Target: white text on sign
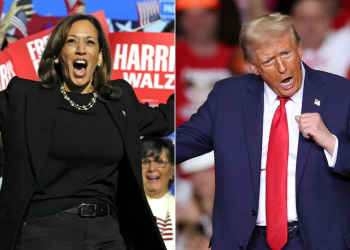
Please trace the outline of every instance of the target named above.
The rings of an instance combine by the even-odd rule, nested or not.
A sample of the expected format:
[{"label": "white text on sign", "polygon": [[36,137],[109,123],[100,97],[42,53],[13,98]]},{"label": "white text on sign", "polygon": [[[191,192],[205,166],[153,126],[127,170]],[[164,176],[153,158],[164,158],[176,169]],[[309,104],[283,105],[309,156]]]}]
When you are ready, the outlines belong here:
[{"label": "white text on sign", "polygon": [[135,88],[165,89],[174,89],[174,81],[175,77],[173,73],[175,68],[175,46],[156,45],[144,44],[141,45],[137,44],[116,44],[113,70],[123,71],[123,78],[131,84]]},{"label": "white text on sign", "polygon": [[16,74],[14,73],[13,66],[11,61],[9,61],[5,63],[0,65],[0,77],[1,81],[0,90],[1,91],[5,89],[6,89],[7,85],[11,78],[15,76]]},{"label": "white text on sign", "polygon": [[27,47],[36,72],[37,72],[38,68],[40,63],[41,57],[44,51],[50,35],[47,35],[42,38],[36,39],[27,43]]},{"label": "white text on sign", "polygon": [[175,77],[174,74],[166,74],[164,75],[167,80],[164,85],[160,84],[159,78],[159,74],[141,73],[131,73],[123,72],[123,78],[128,82],[135,88],[145,88],[145,87],[157,89],[174,89],[174,81]]},{"label": "white text on sign", "polygon": [[131,44],[129,49],[129,44],[117,44],[116,47],[114,61],[114,70],[124,70],[147,71],[155,71],[170,72],[174,72],[175,56],[175,46],[171,46],[157,45],[155,46],[147,44]]}]

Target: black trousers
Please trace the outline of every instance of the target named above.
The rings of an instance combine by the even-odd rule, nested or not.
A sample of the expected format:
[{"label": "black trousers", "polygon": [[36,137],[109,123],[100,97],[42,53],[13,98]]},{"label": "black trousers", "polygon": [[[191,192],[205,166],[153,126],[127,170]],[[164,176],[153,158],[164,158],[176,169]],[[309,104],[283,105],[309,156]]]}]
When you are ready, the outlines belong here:
[{"label": "black trousers", "polygon": [[118,221],[112,216],[89,218],[82,218],[78,215],[65,213],[60,213],[44,217],[38,218],[23,222],[16,243],[16,250],[100,250],[127,250],[123,239],[120,233]]}]

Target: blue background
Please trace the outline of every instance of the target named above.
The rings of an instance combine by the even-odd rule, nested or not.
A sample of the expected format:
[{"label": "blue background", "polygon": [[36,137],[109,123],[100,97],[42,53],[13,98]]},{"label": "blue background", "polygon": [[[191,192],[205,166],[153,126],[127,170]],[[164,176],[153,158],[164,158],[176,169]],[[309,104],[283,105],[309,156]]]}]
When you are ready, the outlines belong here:
[{"label": "blue background", "polygon": [[[138,15],[136,6],[136,2],[140,2],[143,0],[85,0],[86,6],[86,11],[88,15],[92,13],[103,9],[107,18],[122,20],[129,20],[138,21]],[[38,14],[42,15],[63,16],[67,16],[67,10],[65,5],[64,0],[31,0],[34,5],[34,11]],[[174,5],[174,0],[159,0],[160,4],[162,8],[161,13],[162,16],[172,19],[174,18],[174,13],[169,12],[169,6],[173,5],[173,10],[175,10]],[[4,0],[5,3],[3,8],[3,12],[7,12],[10,7],[12,3],[12,0]],[[168,5],[168,8],[163,9],[163,5]]]},{"label": "blue background", "polygon": [[[86,6],[86,10],[87,14],[89,14],[103,9],[107,18],[110,18],[122,20],[138,20],[137,8],[135,3],[141,0],[85,0]],[[68,15],[64,0],[31,0],[34,5],[34,11],[38,14],[42,15],[63,16]],[[5,4],[4,5],[3,12],[7,12],[10,7],[12,3],[12,0],[4,0]]]}]

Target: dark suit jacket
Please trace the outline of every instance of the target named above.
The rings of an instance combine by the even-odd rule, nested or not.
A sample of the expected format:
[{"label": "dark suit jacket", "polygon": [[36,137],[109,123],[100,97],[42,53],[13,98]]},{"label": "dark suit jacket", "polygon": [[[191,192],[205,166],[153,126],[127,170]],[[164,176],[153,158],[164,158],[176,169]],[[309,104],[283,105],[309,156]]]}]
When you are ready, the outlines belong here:
[{"label": "dark suit jacket", "polygon": [[[201,108],[191,117],[190,121],[176,128],[176,149],[177,163],[213,150],[215,154],[215,163],[216,185],[213,215],[213,235],[211,243],[213,250],[246,249],[255,226],[258,211],[261,163],[263,123],[264,93],[263,81],[259,76],[248,74],[241,76],[229,78],[218,82]],[[305,139],[300,132],[296,170],[296,192],[297,212],[302,239],[307,249],[350,249],[350,178],[350,145],[349,141],[350,131],[350,81],[344,78],[320,71],[313,70],[304,64],[306,73],[303,97],[302,113],[311,112],[318,112],[331,133],[337,136],[339,140],[339,146],[337,160],[334,169],[329,167],[323,149],[316,144],[312,139]],[[320,107],[314,104],[316,98],[320,101]]]},{"label": "dark suit jacket", "polygon": [[[2,188],[0,194],[0,250],[10,250],[14,248],[16,239],[24,213],[41,174],[45,157],[48,151],[51,130],[57,108],[54,101],[60,93],[59,86],[53,89],[45,89],[37,82],[14,77],[9,84],[7,89],[0,93],[0,128],[2,135],[4,150],[4,174]],[[123,80],[115,80],[114,84],[122,89],[122,96],[118,101],[106,102],[105,104],[123,139],[125,151],[124,156],[119,165],[119,176],[117,192],[117,204],[118,214],[121,231],[125,239],[132,245],[133,249],[166,249],[160,235],[156,222],[149,207],[144,193],[141,169],[141,152],[140,135],[147,135],[164,136],[169,134],[174,130],[173,105],[161,105],[154,109],[139,103],[134,92],[129,84]]]}]

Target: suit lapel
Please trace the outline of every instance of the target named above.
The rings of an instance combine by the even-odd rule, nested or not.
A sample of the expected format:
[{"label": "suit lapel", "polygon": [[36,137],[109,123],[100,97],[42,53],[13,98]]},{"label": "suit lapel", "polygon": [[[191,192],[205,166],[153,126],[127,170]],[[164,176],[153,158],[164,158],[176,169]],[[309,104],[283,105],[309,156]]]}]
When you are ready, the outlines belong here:
[{"label": "suit lapel", "polygon": [[243,98],[242,97],[243,114],[245,130],[245,134],[246,138],[251,170],[252,175],[256,201],[258,206],[259,198],[260,179],[261,167],[262,141],[263,125],[264,98],[264,92],[263,81],[259,78],[261,80],[255,80],[251,82],[248,86],[249,94]]},{"label": "suit lapel", "polygon": [[[119,130],[123,140],[124,148],[125,146],[124,152],[128,155],[126,155],[131,166],[140,166],[141,162],[139,162],[140,158],[134,157],[128,154],[134,152],[138,150],[137,148],[139,145],[141,151],[140,140],[139,141],[140,135],[134,134],[139,129],[134,127],[136,126],[134,119],[133,121],[128,115],[128,111],[125,107],[128,105],[123,105],[123,101],[121,100],[115,102],[106,102],[105,104],[109,113],[116,125]],[[141,171],[141,166],[140,171],[136,171],[136,170],[132,168],[133,171],[136,176],[140,177]]]},{"label": "suit lapel", "polygon": [[[320,90],[323,84],[324,84],[314,70],[310,69],[307,65],[303,64],[305,69],[304,91],[303,94],[302,109],[301,113],[317,113],[321,114],[324,105],[326,100],[326,93]],[[300,183],[307,161],[311,146],[316,143],[312,139],[308,139],[304,138],[300,132],[299,135],[299,140],[297,157],[296,172],[296,192],[298,192],[299,187]],[[315,100],[317,103],[317,99],[320,104],[319,106],[315,104]]]},{"label": "suit lapel", "polygon": [[47,154],[51,137],[51,132],[55,115],[57,110],[58,104],[57,100],[60,93],[57,85],[54,89],[47,89],[40,87],[38,91],[32,91],[27,95],[26,106],[26,134],[30,157],[34,170],[36,181],[39,173],[41,172],[44,161]]}]

